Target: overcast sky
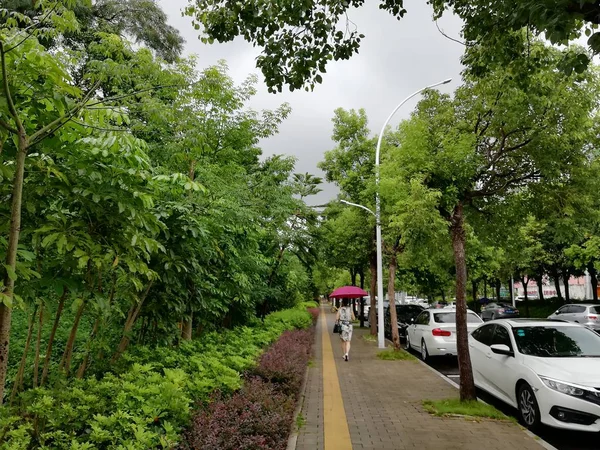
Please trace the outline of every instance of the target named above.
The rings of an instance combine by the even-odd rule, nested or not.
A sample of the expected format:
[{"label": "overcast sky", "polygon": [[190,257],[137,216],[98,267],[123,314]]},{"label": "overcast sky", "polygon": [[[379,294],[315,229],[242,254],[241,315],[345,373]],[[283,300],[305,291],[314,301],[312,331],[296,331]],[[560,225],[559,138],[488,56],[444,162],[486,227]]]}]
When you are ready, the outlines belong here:
[{"label": "overcast sky", "polygon": [[[420,88],[447,78],[453,78],[452,83],[439,88],[444,92],[452,92],[460,82],[460,58],[464,47],[440,34],[432,18],[431,7],[422,0],[405,0],[407,14],[400,22],[384,11],[378,10],[379,1],[367,1],[365,6],[351,13],[350,18],[365,37],[361,43],[360,53],[348,61],[331,61],[321,83],[311,92],[300,91],[269,94],[264,86],[262,75],[255,65],[255,59],[261,51],[241,39],[225,44],[204,45],[198,39],[198,32],[192,28],[190,17],[181,17],[181,9],[188,4],[188,0],[159,0],[172,25],[179,29],[186,42],[186,53],[199,55],[199,67],[208,67],[223,58],[228,62],[231,77],[240,82],[250,73],[258,74],[262,84],[250,105],[254,110],[271,109],[286,101],[292,106],[292,115],[281,125],[279,134],[261,143],[265,155],[278,154],[294,155],[297,159],[296,172],[307,172],[323,176],[317,167],[325,152],[336,145],[331,141],[333,111],[339,107],[347,109],[366,108],[372,132],[376,135],[389,114],[401,100]],[[458,38],[461,24],[459,19],[448,15],[437,23],[447,35]],[[334,186],[323,186],[323,192],[308,202],[311,204],[323,203],[335,197],[338,192]],[[414,99],[399,111],[392,122],[394,126],[408,115],[418,100]]]}]

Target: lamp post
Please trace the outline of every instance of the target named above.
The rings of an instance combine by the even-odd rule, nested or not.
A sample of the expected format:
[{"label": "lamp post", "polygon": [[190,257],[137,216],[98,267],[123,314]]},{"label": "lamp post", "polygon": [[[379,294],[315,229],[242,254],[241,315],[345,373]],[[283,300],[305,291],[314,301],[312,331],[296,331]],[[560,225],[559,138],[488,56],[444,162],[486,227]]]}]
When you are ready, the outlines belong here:
[{"label": "lamp post", "polygon": [[[377,264],[378,298],[378,344],[379,348],[385,348],[384,331],[383,304],[383,278],[382,255],[381,217],[381,211],[379,190],[380,178],[380,150],[381,144],[385,130],[389,122],[398,110],[409,100],[425,90],[441,85],[449,83],[452,79],[450,78],[440,82],[427,86],[415,92],[404,99],[391,113],[386,120],[381,129],[377,143],[375,160],[376,180],[376,209],[375,213],[376,225]],[[395,299],[390,299],[390,305],[395,305]]]}]

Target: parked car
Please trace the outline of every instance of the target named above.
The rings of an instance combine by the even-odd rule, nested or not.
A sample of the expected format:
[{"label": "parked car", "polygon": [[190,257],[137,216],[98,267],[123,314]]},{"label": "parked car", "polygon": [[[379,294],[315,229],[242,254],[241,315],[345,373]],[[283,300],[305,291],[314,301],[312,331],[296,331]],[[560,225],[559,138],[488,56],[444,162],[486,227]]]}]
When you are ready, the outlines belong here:
[{"label": "parked car", "polygon": [[518,409],[520,420],[527,428],[536,429],[541,423],[558,428],[595,432],[600,432],[600,335],[581,325],[558,321],[527,319],[503,319],[482,325],[469,336],[470,353],[475,385],[508,404]]},{"label": "parked car", "polygon": [[[456,344],[456,310],[428,309],[420,313],[411,325],[407,328],[406,341],[406,348],[420,351],[422,360],[426,361],[430,356],[457,355]],[[473,311],[467,310],[467,327],[470,332],[479,326],[484,321]]]},{"label": "parked car", "polygon": [[[407,328],[411,323],[424,309],[422,306],[411,304],[407,305],[396,305],[397,321],[397,326],[400,338],[405,338]],[[386,336],[391,337],[391,324],[389,310],[389,306],[384,309],[384,332]]]},{"label": "parked car", "polygon": [[501,318],[519,318],[519,310],[513,307],[512,305],[504,303],[489,303],[488,305],[482,306],[481,313],[481,317],[484,321],[493,320]]},{"label": "parked car", "polygon": [[558,309],[555,313],[549,316],[548,319],[556,319],[571,322],[579,323],[596,331],[600,331],[600,305],[580,304],[567,304]]}]

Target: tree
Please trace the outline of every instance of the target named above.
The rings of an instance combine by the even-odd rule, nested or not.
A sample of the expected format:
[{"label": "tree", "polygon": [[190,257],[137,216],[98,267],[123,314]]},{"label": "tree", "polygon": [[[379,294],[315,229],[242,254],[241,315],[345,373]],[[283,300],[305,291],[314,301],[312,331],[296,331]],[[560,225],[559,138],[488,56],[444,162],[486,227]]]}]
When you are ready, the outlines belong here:
[{"label": "tree", "polygon": [[[338,108],[334,112],[332,121],[334,125],[332,139],[338,144],[335,148],[325,153],[324,159],[318,166],[325,172],[327,181],[336,183],[340,188],[343,198],[355,203],[369,207],[373,210],[374,155],[375,141],[370,135],[366,113],[363,109],[358,111],[352,110],[348,111]],[[349,252],[344,253],[344,258],[352,258],[353,272],[362,271],[368,263],[370,274],[370,326],[372,335],[377,335],[375,288],[377,282],[375,236],[374,221],[372,216],[362,209],[347,213],[347,217],[356,217],[351,226],[358,240],[351,242],[335,242],[336,239],[329,241],[333,246],[342,245],[336,249],[329,247],[335,251],[344,251],[344,245],[358,246],[353,254]],[[338,227],[334,227],[335,233],[343,233]],[[334,212],[337,208],[330,208]]]},{"label": "tree", "polygon": [[[292,90],[301,88],[312,89],[316,83],[321,83],[328,61],[351,58],[358,51],[364,37],[349,19],[352,10],[365,5],[363,0],[340,2],[336,0],[308,0],[300,9],[287,2],[265,2],[258,0],[239,2],[224,2],[220,0],[190,0],[185,13],[193,18],[194,26],[200,30],[203,42],[228,42],[241,35],[247,41],[264,49],[256,64],[261,70],[271,92],[281,91],[284,84]],[[437,18],[448,8],[465,22],[463,33],[469,45],[482,44],[491,50],[486,61],[498,68],[520,53],[523,44],[505,31],[526,28],[533,34],[543,34],[554,43],[564,44],[579,37],[583,30],[590,37],[588,43],[593,51],[600,51],[600,33],[595,31],[600,20],[600,7],[595,0],[567,0],[557,5],[553,2],[541,3],[535,0],[495,0],[491,1],[479,0],[429,0]],[[590,61],[590,55],[577,51],[567,52],[564,59],[556,62],[566,69],[582,72]],[[379,8],[388,12],[399,20],[407,13],[404,0],[379,0]]]},{"label": "tree", "polygon": [[[77,30],[73,2],[46,2],[27,14],[10,13],[0,29],[2,84],[0,103],[0,196],[8,201],[0,203],[0,254],[5,262],[2,266],[0,381],[4,389],[7,365],[16,368],[34,350],[32,370],[12,376],[13,391],[71,376],[100,375],[126,351],[129,342],[175,343],[207,328],[228,327],[252,321],[266,298],[270,309],[289,306],[311,294],[311,268],[319,238],[316,214],[304,204],[306,197],[318,191],[318,179],[307,174],[293,178],[294,159],[276,156],[261,161],[258,140],[271,136],[290,111],[286,104],[274,111],[256,112],[246,107],[248,100],[256,91],[253,77],[236,86],[223,62],[198,74],[193,57],[168,65],[146,48],[136,48],[119,36],[90,27],[90,45],[77,51],[61,43]],[[27,310],[31,333],[22,355],[7,356],[13,308]],[[50,310],[55,314],[43,364],[40,364],[43,320]],[[54,358],[57,348],[63,352],[59,362]],[[68,336],[57,336],[57,329],[67,330]],[[184,332],[177,326],[184,321]]]},{"label": "tree", "polygon": [[[536,42],[530,52],[540,63],[529,77],[532,82],[525,91],[513,73],[496,71],[481,79],[475,79],[466,74],[464,85],[457,90],[454,98],[432,92],[427,92],[410,120],[401,125],[398,138],[401,143],[397,150],[387,155],[383,164],[385,176],[395,181],[401,189],[416,180],[427,191],[438,196],[435,209],[446,222],[451,236],[456,269],[457,329],[457,342],[461,380],[461,400],[475,398],[468,348],[466,321],[466,292],[467,270],[465,249],[467,216],[490,210],[492,204],[501,204],[513,194],[537,183],[546,183],[566,177],[585,160],[592,135],[580,130],[590,130],[595,103],[595,76],[593,72],[569,76],[554,69],[562,55],[557,51]],[[401,211],[414,210],[411,202],[403,202]]]},{"label": "tree", "polygon": [[[180,35],[178,30],[168,24],[166,14],[155,0],[98,0],[92,1],[72,0],[62,2],[63,6],[72,11],[78,23],[78,27],[64,34],[59,45],[64,45],[82,51],[92,43],[98,40],[98,32],[131,37],[137,44],[142,44],[151,49],[161,58],[170,63],[174,62],[180,55],[183,49],[184,40]],[[26,17],[35,20],[40,18],[39,11],[31,0],[4,0],[2,4],[2,8],[22,14]],[[52,47],[59,42],[55,39],[45,39],[43,43]],[[27,26],[27,20],[21,20],[22,26]],[[58,2],[45,2],[51,5]]]}]

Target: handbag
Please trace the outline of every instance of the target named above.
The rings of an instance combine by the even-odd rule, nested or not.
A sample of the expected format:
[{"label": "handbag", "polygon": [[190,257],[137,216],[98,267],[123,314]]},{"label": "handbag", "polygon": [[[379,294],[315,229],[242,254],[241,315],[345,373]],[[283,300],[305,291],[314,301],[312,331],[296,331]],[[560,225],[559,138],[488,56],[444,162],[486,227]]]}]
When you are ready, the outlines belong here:
[{"label": "handbag", "polygon": [[336,321],[334,325],[333,332],[334,333],[341,333],[341,325]]}]

